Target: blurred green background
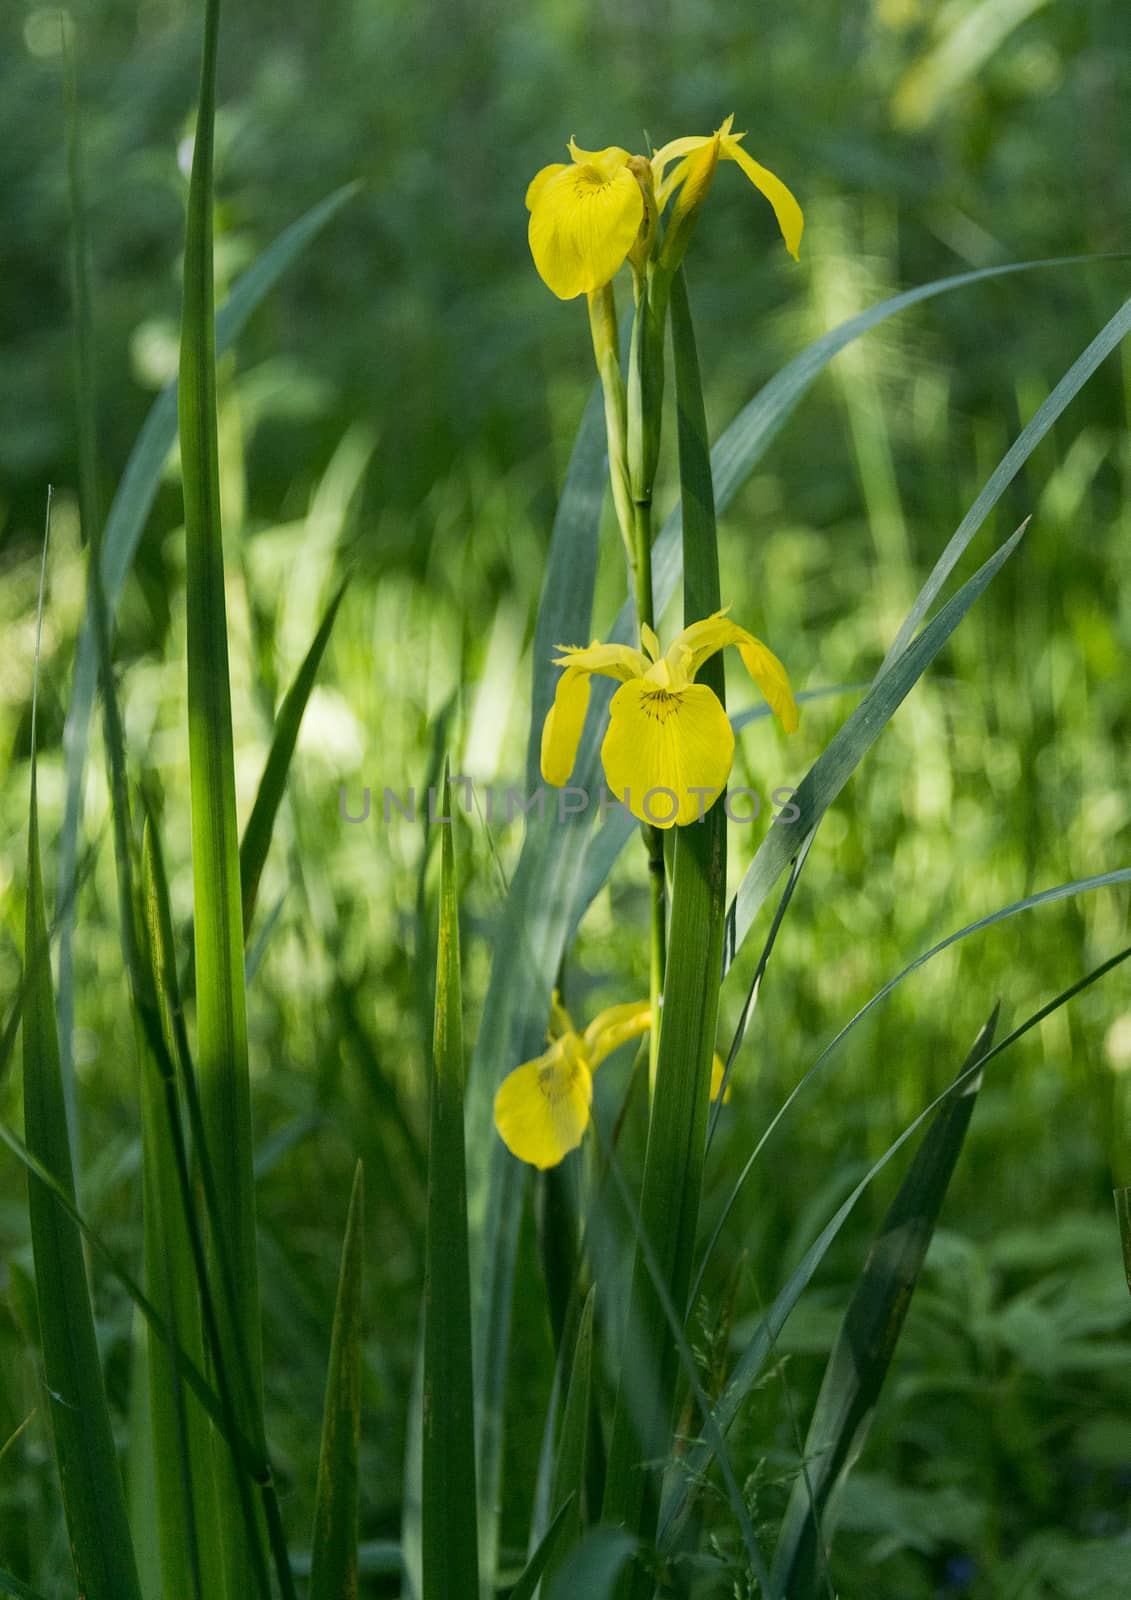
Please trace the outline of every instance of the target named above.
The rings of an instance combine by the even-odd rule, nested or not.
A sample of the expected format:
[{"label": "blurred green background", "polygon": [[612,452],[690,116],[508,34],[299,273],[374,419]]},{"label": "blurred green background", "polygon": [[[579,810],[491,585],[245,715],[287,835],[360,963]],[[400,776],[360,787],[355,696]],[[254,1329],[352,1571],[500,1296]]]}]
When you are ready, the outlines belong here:
[{"label": "blurred green background", "polygon": [[[532,633],[556,496],[593,373],[583,306],[554,301],[528,259],[523,190],[568,141],[640,149],[735,116],[752,152],[792,185],[808,216],[799,268],[735,168],[721,169],[687,262],[712,428],[717,434],[758,386],[817,334],[897,289],[975,266],[1129,248],[1131,23],[1124,0],[806,0],[798,7],[538,1],[524,6],[243,0],[223,18],[218,138],[217,297],[300,212],[353,178],[363,186],[271,295],[221,370],[221,422],[239,794],[247,817],[277,706],[342,565],[355,571],[310,709],[261,900],[266,937],[250,994],[270,1426],[296,1546],[308,1525],[337,1254],[354,1156],[365,1157],[370,1208],[362,1526],[367,1541],[398,1538],[405,1424],[421,1284],[432,875],[420,824],[339,821],[338,790],[426,788],[445,743],[480,787],[521,781]],[[1026,466],[962,566],[962,576],[1029,512],[1029,535],[823,825],[763,988],[708,1167],[707,1218],[768,1118],[840,1025],[907,961],[962,924],[1038,889],[1127,862],[1131,611],[1131,354],[1109,359]],[[1131,1058],[1131,998],[1119,973],[994,1063],[849,1503],[836,1571],[847,1596],[1123,1596],[1131,1528],[1131,1330],[1110,1200],[1109,1154]],[[724,596],[807,688],[856,684],[874,673],[920,583],[1007,444],[1128,291],[1126,261],[1038,271],[959,291],[882,325],[824,374],[721,523]],[[61,818],[61,735],[86,578],[78,527],[58,10],[12,1],[0,13],[0,890],[0,994],[19,985],[35,592],[46,485],[56,488],[40,686],[44,849]],[[1009,1028],[1124,942],[1128,894],[1107,890],[1014,919],[945,953],[874,1012],[774,1136],[729,1226],[703,1315],[707,1343],[727,1274],[746,1250],[742,1304],[765,1300],[859,1175],[954,1072],[997,996]],[[178,0],[101,0],[74,11],[95,295],[101,487],[107,505],[150,404],[176,368],[186,157],[199,61],[199,10]],[[140,1253],[136,1068],[119,947],[105,784],[97,739],[86,783],[86,836],[98,849],[79,901],[74,1039],[86,1210],[128,1260]],[[189,908],[182,502],[172,461],[119,610],[116,657],[132,762],[161,783],[174,901]],[[844,1294],[896,1179],[884,1174],[786,1331],[779,1364],[734,1436],[759,1519],[777,1520]],[[54,1595],[67,1557],[43,1408],[0,1458],[0,1563]],[[590,912],[567,976],[577,1014],[647,990],[645,872],[633,846]],[[0,1446],[38,1404],[23,1177],[9,1159],[1,1197]],[[520,1541],[552,1360],[530,1221],[516,1331],[504,1531]],[[475,814],[460,828],[469,1038],[487,974],[486,937],[521,834]],[[814,703],[791,741],[759,722],[741,739],[735,778],[762,791],[798,780],[855,702],[851,692]],[[115,1285],[97,1282],[111,1393],[127,1423],[135,1329]],[[593,632],[602,635],[625,591],[619,541],[608,519]],[[753,939],[724,990],[723,1021],[733,1027],[758,952]],[[762,836],[762,825],[731,830],[734,882]],[[627,1068],[615,1062],[597,1083],[601,1111],[616,1109]],[[0,1105],[18,1123],[18,1074],[7,1076]],[[734,707],[754,693],[731,672]]]}]

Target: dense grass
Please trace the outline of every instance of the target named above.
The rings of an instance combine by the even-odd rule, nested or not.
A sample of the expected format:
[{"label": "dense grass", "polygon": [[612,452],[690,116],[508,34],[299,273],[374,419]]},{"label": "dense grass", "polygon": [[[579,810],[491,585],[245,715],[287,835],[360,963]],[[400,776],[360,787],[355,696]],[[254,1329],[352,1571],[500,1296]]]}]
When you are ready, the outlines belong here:
[{"label": "dense grass", "polygon": [[[257,902],[249,908],[248,1047],[267,1444],[300,1588],[313,1536],[350,1518],[317,1494],[324,1415],[348,1430],[350,1303],[360,1297],[360,1592],[397,1593],[425,1261],[433,998],[442,910],[440,830],[381,813],[381,793],[440,785],[444,753],[478,788],[445,869],[459,899],[464,1038],[478,1038],[493,937],[522,842],[521,822],[486,821],[486,787],[522,783],[549,526],[592,376],[583,311],[549,297],[528,264],[521,199],[527,178],[575,132],[583,143],[707,129],[729,110],[807,205],[803,267],[794,269],[723,172],[688,265],[711,439],[803,345],[897,289],[967,269],[1117,247],[1129,182],[1113,117],[1128,85],[1131,40],[1116,4],[1043,8],[945,81],[952,18],[929,7],[813,7],[809,26],[690,9],[664,27],[547,5],[497,27],[465,11],[407,19],[341,1],[311,14],[250,6],[225,16],[217,136],[217,299],[286,226],[344,182],[365,179],[283,274],[218,370],[218,463],[238,827],[259,814]],[[844,1024],[897,972],[956,929],[1042,889],[1127,863],[1127,653],[1131,643],[1131,356],[1124,341],[1039,443],[959,563],[950,595],[1031,515],[1031,527],[827,813],[774,944],[703,1167],[702,1242],[776,1110]],[[990,1062],[843,1517],[834,1570],[844,1595],[1121,1595],[1131,1449],[1128,1307],[1109,1192],[1129,1177],[1124,1133],[1131,1022],[1122,967]],[[798,688],[852,687],[809,703],[790,741],[757,720],[740,736],[733,781],[762,793],[800,781],[860,700],[932,566],[1010,444],[1126,296],[1126,263],[1112,260],[983,281],[906,310],[849,346],[821,376],[718,517],[721,595],[786,660]],[[9,223],[0,386],[1,737],[3,1121],[26,1117],[13,1008],[48,1005],[26,941],[30,705],[43,497],[56,484],[37,704],[39,848],[52,923],[64,805],[63,729],[86,598],[65,232],[67,207],[58,57],[41,10],[3,18],[0,178]],[[849,1034],[772,1133],[720,1232],[688,1334],[711,1394],[790,1273],[868,1167],[950,1082],[999,998],[999,1039],[1126,943],[1125,883],[1028,909],[954,944],[906,979]],[[195,102],[201,16],[172,6],[93,8],[78,29],[99,429],[95,504],[109,505],[155,386],[174,377],[186,187],[176,154]],[[101,717],[91,725],[70,994],[79,1205],[118,1258],[142,1276],[143,1071],[153,1071],[132,1021]],[[143,782],[168,865],[175,970],[192,989],[193,960],[185,542],[177,462],[166,469],[118,610],[113,655],[139,842]],[[45,1596],[67,1591],[69,1562],[43,1382],[28,1209],[18,1160],[6,1154],[0,1377],[0,1566]],[[759,1539],[782,1521],[829,1349],[910,1151],[868,1186],[775,1344],[730,1436],[731,1463]],[[499,1567],[513,1579],[523,1564],[555,1351],[541,1252],[555,1189],[539,1178],[516,1214],[518,1292],[506,1368]],[[578,1017],[648,990],[647,877],[634,839],[589,909],[561,976]],[[120,1280],[91,1256],[95,1330],[145,1579],[144,1336]],[[265,861],[257,791],[282,709],[329,607],[333,617]],[[724,1052],[740,1020],[783,877],[722,987],[719,1036]],[[620,543],[606,509],[591,631],[606,638],[626,590]],[[742,1562],[742,1534],[719,1478],[697,1509],[705,1552]],[[610,1131],[628,1083],[627,1051],[596,1076],[598,1127]],[[611,1420],[616,1385],[599,1339],[576,1383]],[[729,829],[727,879],[733,895],[767,832],[764,822]],[[644,1169],[644,1104],[634,1102],[618,1151],[632,1193]],[[657,526],[678,493],[674,415],[668,411]],[[357,1159],[365,1163],[364,1222],[342,1239]],[[619,1223],[604,1248],[627,1287],[631,1237]],[[482,1204],[484,1143],[470,1150],[469,1203]],[[374,804],[364,825],[340,819],[339,786],[356,813],[365,784]],[[337,1388],[326,1385],[338,1278]],[[731,713],[750,702],[733,675]]]}]

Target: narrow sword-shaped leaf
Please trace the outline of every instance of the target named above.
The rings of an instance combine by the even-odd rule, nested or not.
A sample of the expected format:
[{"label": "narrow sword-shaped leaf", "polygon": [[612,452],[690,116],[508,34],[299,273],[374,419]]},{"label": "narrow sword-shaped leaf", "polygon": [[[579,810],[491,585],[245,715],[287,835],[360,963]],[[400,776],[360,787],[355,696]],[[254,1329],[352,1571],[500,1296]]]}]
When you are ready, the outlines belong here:
[{"label": "narrow sword-shaped leaf", "polygon": [[1028,422],[987,481],[934,566],[889,649],[880,670],[885,672],[900,656],[975,533],[1028,457],[1107,356],[1113,352],[1131,328],[1131,301],[1129,297],[1084,350]]},{"label": "narrow sword-shaped leaf", "polygon": [[280,706],[275,722],[270,749],[240,846],[239,854],[244,938],[246,942],[253,918],[262,871],[267,858],[275,821],[282,799],[303,716],[348,582],[346,578],[333,595],[306,655]]},{"label": "narrow sword-shaped leaf", "polygon": [[991,1047],[1000,1007],[996,1006],[979,1033],[960,1072],[961,1086],[939,1107],[879,1229],[846,1310],[844,1320],[830,1354],[805,1443],[803,1469],[794,1483],[776,1545],[772,1573],[778,1592],[796,1600],[816,1600],[827,1591],[827,1552],[832,1540],[837,1497],[862,1449],[972,1115],[980,1083],[979,1075],[965,1076]]},{"label": "narrow sword-shaped leaf", "polygon": [[[676,830],[669,942],[655,1088],[650,1119],[640,1205],[641,1229],[656,1255],[659,1274],[679,1318],[685,1314],[697,1229],[718,1003],[726,880],[726,816],[720,799],[698,822]],[[611,1441],[602,1519],[649,1543],[655,1536],[660,1500],[660,1465],[671,1447],[678,1355],[642,1246],[638,1243],[632,1274],[628,1317]],[[721,606],[713,489],[702,390],[683,272],[673,280],[671,301],[682,516],[685,626],[717,612]],[[639,1565],[624,1574],[617,1592],[641,1598],[651,1591],[651,1579]],[[722,658],[718,654],[702,666],[698,678],[723,699],[725,688]]]},{"label": "narrow sword-shaped leaf", "polygon": [[626,1564],[636,1548],[634,1540],[622,1530],[598,1527],[591,1530],[572,1556],[549,1591],[549,1600],[608,1600]]},{"label": "narrow sword-shaped leaf", "polygon": [[[165,1591],[176,1596],[194,1579],[202,1599],[222,1589],[222,1555],[209,1421],[195,1398],[188,1397],[180,1359],[159,1334],[150,1329],[149,1374],[155,1453],[155,1479]],[[201,1370],[206,1364],[195,1264],[178,1173],[170,1097],[161,1068],[142,1028],[140,1040],[144,1249],[148,1292],[164,1314],[176,1343]],[[164,872],[153,819],[147,815],[143,834],[141,893],[147,955],[171,1072],[178,1031],[183,1030]]]},{"label": "narrow sword-shaped leaf", "polygon": [[[100,1363],[80,1233],[54,1193],[35,1177],[28,1178],[28,1202],[45,1381],[76,1584],[87,1600],[140,1600],[140,1588]],[[31,769],[25,931],[25,966],[28,978],[23,1014],[24,1113],[27,1147],[73,1201],[74,1187],[47,937],[38,825],[36,730],[36,694],[33,689]],[[43,602],[43,579],[41,575],[36,650],[37,673]]]},{"label": "narrow sword-shaped leaf", "polygon": [[[93,612],[88,608],[79,638],[64,732],[64,818],[58,845],[59,877],[56,894],[56,919],[59,925],[60,1019],[65,1079],[69,1074],[74,886],[78,861],[84,775],[90,722],[98,681],[98,657]],[[163,390],[151,408],[136,441],[109,510],[102,537],[101,570],[109,628],[159,486],[164,467],[177,438],[177,380]],[[234,344],[253,312],[290,266],[361,186],[356,181],[340,188],[288,227],[238,281],[216,316],[216,350],[221,355]]]},{"label": "narrow sword-shaped leaf", "polygon": [[357,1162],[346,1223],[328,1369],[313,1532],[309,1600],[356,1600],[358,1589],[358,1495],[361,1405],[361,1295],[364,1246],[364,1184],[362,1163]]},{"label": "narrow sword-shaped leaf", "polygon": [[552,658],[560,644],[588,639],[597,564],[597,535],[607,483],[607,444],[600,384],[593,387],[577,433],[554,522],[534,634],[532,658],[531,717],[527,757],[527,791],[532,792],[540,782],[541,732],[544,718],[553,701],[557,671]]},{"label": "narrow sword-shaped leaf", "polygon": [[725,1436],[756,1381],[785,1324],[812,1277],[862,1194],[898,1151],[946,1100],[959,1092],[993,1060],[1044,1019],[1129,958],[1130,946],[1101,964],[1026,1019],[1004,1039],[987,1051],[914,1118],[865,1174],[807,1250],[766,1313],[739,1358],[711,1414],[713,1430],[690,1454],[685,1475],[666,1499],[661,1519],[660,1539],[663,1543],[688,1511],[689,1501],[717,1453],[716,1438]]},{"label": "narrow sword-shaped leaf", "polygon": [[[495,932],[491,975],[471,1064],[467,1089],[468,1206],[473,1262],[480,1560],[485,1575],[496,1567],[504,1404],[514,1265],[526,1169],[509,1154],[493,1130],[492,1105],[503,1063],[516,1064],[537,1054],[543,1038],[553,983],[559,968],[590,820],[588,815],[530,816],[504,910]],[[554,523],[547,568],[558,580],[544,587],[536,630],[537,647],[589,636],[601,511],[608,477],[599,386],[594,391],[575,444]],[[552,699],[555,672],[550,655],[537,659],[533,663],[532,710],[527,769],[538,777],[542,712]]]},{"label": "narrow sword-shaped leaf", "polygon": [[549,1562],[553,1556],[570,1523],[573,1506],[572,1500],[567,1500],[561,1507],[508,1596],[508,1600],[532,1600]]},{"label": "narrow sword-shaped leaf", "polygon": [[1121,868],[1085,879],[1075,880],[1052,887],[1000,908],[955,931],[918,956],[885,984],[849,1019],[798,1081],[770,1121],[747,1160],[720,1213],[701,1259],[692,1293],[694,1298],[732,1207],[766,1143],[793,1104],[845,1038],[895,987],[936,956],[954,944],[986,928],[1020,913],[1100,888],[1131,881],[1131,868]]},{"label": "narrow sword-shaped leaf", "polygon": [[741,881],[728,910],[723,972],[727,971],[774,883],[820,820],[908,694],[1021,541],[1028,523],[1028,518],[942,608],[897,661],[876,683],[820,756],[795,791],[790,802],[800,813],[795,821],[773,823]]},{"label": "narrow sword-shaped leaf", "polygon": [[[423,1600],[473,1600],[479,1588],[472,1345],[463,1104],[462,1004],[453,822],[442,823],[440,898],[430,1125],[425,1266],[421,1524]],[[445,768],[443,817],[452,817],[449,775]]]},{"label": "narrow sword-shaped leaf", "polygon": [[551,1527],[563,1509],[570,1508],[569,1520],[545,1566],[545,1582],[550,1584],[573,1548],[579,1544],[584,1526],[583,1512],[586,1477],[586,1452],[590,1428],[590,1412],[592,1393],[592,1361],[594,1305],[596,1289],[591,1287],[583,1305],[575,1339],[573,1361],[564,1406],[554,1468],[551,1495]]},{"label": "narrow sword-shaped leaf", "polygon": [[[764,451],[821,370],[846,346],[888,317],[936,295],[989,278],[1044,267],[1068,265],[1095,258],[1082,257],[990,268],[939,280],[895,296],[846,321],[807,348],[763,387],[722,435],[712,454],[712,470],[718,511],[728,505]],[[1046,401],[995,470],[928,579],[899,635],[908,639],[954,565],[1021,466],[1102,359],[1127,332],[1129,307],[1125,305],[1117,312]],[[681,507],[676,508],[661,531],[652,554],[657,615],[669,601],[682,572]],[[593,781],[609,691],[599,686],[594,693],[585,737],[582,742],[573,782],[584,788]],[[610,638],[626,641],[633,637],[634,612],[630,603],[622,608]],[[731,923],[738,944],[727,943],[727,963],[748,932],[748,925]],[[894,645],[880,672],[889,670],[896,656]],[[579,921],[585,905],[579,901],[574,923]]]},{"label": "narrow sword-shaped leaf", "polygon": [[[178,401],[185,514],[189,746],[199,1081],[207,1155],[214,1177],[219,1213],[211,1235],[212,1259],[218,1262],[217,1226],[233,1264],[234,1302],[222,1295],[218,1305],[220,1338],[234,1374],[236,1414],[242,1429],[259,1448],[263,1445],[262,1389],[252,1141],[243,950],[243,926],[236,813],[218,455],[213,294],[213,149],[220,0],[206,0],[200,94],[188,200]],[[251,1589],[254,1559],[242,1520],[222,1517],[225,1581],[230,1597]],[[215,1462],[221,1502],[235,1500],[234,1466],[226,1444],[216,1437]]]},{"label": "narrow sword-shaped leaf", "polygon": [[[474,1257],[481,1548],[485,1572],[494,1569],[502,1436],[501,1431],[515,1254],[525,1174],[492,1134],[491,1107],[498,1080],[508,1067],[535,1054],[540,1045],[552,986],[572,929],[580,919],[578,901],[590,816],[567,815],[558,825],[529,822],[505,911],[493,942],[494,960],[467,1088],[468,1149],[490,1153],[469,1168],[469,1209]],[[889,298],[823,335],[764,386],[720,438],[711,454],[717,511],[725,510],[769,443],[821,371],[838,352],[887,318],[932,297],[1000,276],[1103,258],[1077,257],[983,269],[935,281]],[[568,475],[564,494],[589,503],[589,515],[576,521],[560,507],[552,550],[569,566],[567,551],[574,538],[596,543],[605,472],[589,441],[578,437],[574,459],[589,455],[588,472],[574,483]],[[611,687],[598,680],[571,782],[588,793],[591,814],[600,793],[599,750]],[[663,610],[680,578],[682,557],[679,508],[664,525],[652,553],[657,610]],[[568,602],[578,639],[586,636],[593,595],[574,593]],[[621,610],[611,637],[625,641],[635,637],[635,613],[631,602]],[[535,705],[548,703],[547,683],[536,678]],[[576,551],[579,571],[588,571],[589,543]],[[529,751],[535,750],[541,722],[532,722]]]}]

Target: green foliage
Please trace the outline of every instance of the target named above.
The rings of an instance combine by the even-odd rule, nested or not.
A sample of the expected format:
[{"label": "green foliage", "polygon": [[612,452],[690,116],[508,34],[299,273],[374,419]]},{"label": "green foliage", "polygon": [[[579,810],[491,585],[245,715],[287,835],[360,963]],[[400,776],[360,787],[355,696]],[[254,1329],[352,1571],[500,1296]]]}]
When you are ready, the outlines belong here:
[{"label": "green foliage", "polygon": [[[442,823],[440,902],[430,1123],[426,1246],[425,1251],[421,1534],[423,1600],[446,1600],[450,1596],[475,1594],[479,1584],[476,1520],[474,1417],[463,1104],[464,1073],[458,908],[455,879],[454,823]],[[451,785],[445,768],[442,817],[451,819]]]},{"label": "green foliage", "polygon": [[[317,18],[255,0],[225,13],[214,146],[209,52],[186,189],[202,6],[92,3],[73,12],[66,97],[53,9],[14,6],[0,19],[0,185],[6,224],[0,435],[1,766],[0,951],[0,1132],[13,1183],[0,1213],[0,1591],[37,1600],[72,1586],[73,1495],[58,1492],[73,1379],[91,1402],[79,1467],[101,1498],[78,1538],[128,1562],[119,1457],[138,1513],[150,1470],[169,1593],[211,1594],[222,1530],[240,1597],[315,1589],[419,1597],[421,1512],[428,1591],[569,1594],[749,1595],[783,1524],[804,1542],[809,1501],[837,1488],[829,1581],[842,1594],[1064,1600],[1125,1589],[1131,1340],[1111,1188],[1125,1238],[1131,1047],[1124,966],[1060,1001],[1125,940],[1130,559],[1126,263],[1059,259],[1119,248],[1129,175],[1113,157],[1131,64],[1118,0],[1074,8],[817,0],[805,18],[687,8],[640,27],[606,9],[543,2],[509,18],[326,1]],[[801,731],[788,742],[734,694],[735,784],[762,796],[759,823],[727,829],[728,870],[675,840],[672,964],[653,1126],[626,1051],[596,1074],[593,1147],[561,1169],[552,1286],[532,1249],[534,1186],[493,1134],[490,1103],[501,1075],[541,1051],[552,986],[583,1016],[649,988],[648,895],[633,823],[594,820],[607,694],[597,684],[575,775],[590,813],[505,821],[502,787],[536,780],[553,645],[631,633],[582,305],[558,306],[529,271],[522,188],[567,138],[635,147],[714,126],[729,109],[808,214],[799,270],[721,172],[687,257],[706,407],[689,390],[690,311],[678,294],[653,554],[660,633],[721,599],[781,654],[803,694]],[[928,1251],[862,1262],[954,1117],[953,1062],[999,995],[1010,1050],[989,1064]],[[56,484],[38,706],[37,811],[28,813],[34,579],[44,482]],[[425,820],[444,750],[476,786],[457,860]],[[434,1317],[423,1390],[443,1433],[413,1457],[420,1288]],[[713,1045],[732,1057],[733,1099],[706,1118],[705,1067]],[[630,1532],[595,1526],[608,1449],[612,1474]],[[844,1353],[861,1308],[884,1356],[861,1371]],[[645,1440],[616,1411],[626,1370],[645,1392]],[[698,571],[710,498],[718,521],[718,591]],[[86,1335],[62,1369],[44,1302]],[[463,1101],[461,1049],[433,1028],[462,1015],[475,1042]],[[175,320],[185,290],[181,452],[176,445]],[[769,826],[769,792],[795,788],[802,821]],[[337,803],[370,787],[370,821],[344,824]],[[721,990],[713,946],[723,887],[730,901]],[[148,1327],[148,1376],[136,1355],[135,1308]],[[148,1596],[154,1542],[137,1540]]]},{"label": "green foliage", "polygon": [[350,1600],[358,1594],[358,1466],[361,1422],[361,1295],[364,1252],[363,1215],[364,1188],[362,1167],[359,1162],[350,1199],[329,1360],[313,1534],[310,1591],[311,1600]]}]

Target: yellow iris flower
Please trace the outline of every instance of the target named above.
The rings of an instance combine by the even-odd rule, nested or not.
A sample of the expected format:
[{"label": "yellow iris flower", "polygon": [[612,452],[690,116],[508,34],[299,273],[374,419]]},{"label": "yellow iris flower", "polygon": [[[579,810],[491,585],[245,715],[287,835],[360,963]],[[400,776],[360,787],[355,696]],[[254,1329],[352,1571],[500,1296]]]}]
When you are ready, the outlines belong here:
[{"label": "yellow iris flower", "polygon": [[544,781],[559,787],[569,783],[588,706],[590,676],[595,673],[622,680],[611,701],[609,725],[600,751],[608,788],[638,819],[664,828],[698,821],[724,790],[733,760],[734,736],[725,710],[711,687],[693,682],[701,664],[727,645],[737,645],[745,666],[787,733],[797,729],[798,713],[785,668],[767,646],[720,612],[683,630],[663,656],[655,633],[646,626],[641,629],[643,649],[595,642],[587,648],[559,646],[555,664],[564,668],[542,730],[541,767]]},{"label": "yellow iris flower", "polygon": [[[513,1070],[501,1083],[494,1102],[495,1127],[510,1151],[521,1160],[543,1170],[555,1166],[580,1145],[590,1120],[593,1071],[621,1045],[649,1031],[652,1011],[647,1000],[613,1006],[599,1013],[582,1034],[577,1032],[556,991],[552,999],[547,1051]],[[717,1098],[725,1067],[717,1053],[713,1059],[711,1099]],[[731,1097],[729,1085],[723,1101]]]},{"label": "yellow iris flower", "polygon": [[797,260],[803,224],[801,207],[784,183],[750,156],[740,145],[746,134],[732,134],[733,115],[713,135],[681,137],[669,142],[648,159],[614,146],[595,152],[582,150],[570,139],[571,162],[550,164],[538,172],[526,191],[530,247],[539,275],[561,300],[598,290],[611,281],[639,241],[646,239],[671,197],[685,184],[701,198],[719,160],[733,160],[772,206],[788,251]]}]

